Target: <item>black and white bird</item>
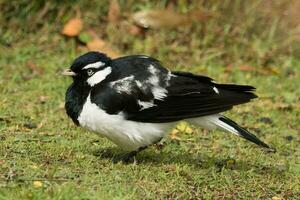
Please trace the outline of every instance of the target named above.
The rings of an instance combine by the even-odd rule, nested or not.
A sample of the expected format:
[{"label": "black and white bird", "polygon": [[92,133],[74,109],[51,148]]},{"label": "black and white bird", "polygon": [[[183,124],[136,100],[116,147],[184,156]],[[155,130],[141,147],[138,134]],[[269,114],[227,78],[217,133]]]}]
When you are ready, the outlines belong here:
[{"label": "black and white bird", "polygon": [[244,128],[225,116],[218,114],[230,109],[236,105],[246,103],[257,97],[253,92],[256,88],[245,85],[223,84],[214,83],[211,78],[186,72],[173,72],[163,67],[158,60],[144,55],[133,55],[112,59],[102,53],[96,52],[89,52],[75,59],[69,70],[64,71],[63,75],[72,76],[73,82],[67,90],[65,98],[65,110],[74,123],[107,138],[129,152],[125,158],[129,159],[145,148],[160,141],[179,120],[186,120],[190,123],[208,129],[220,129],[242,137],[264,148],[271,148]]}]

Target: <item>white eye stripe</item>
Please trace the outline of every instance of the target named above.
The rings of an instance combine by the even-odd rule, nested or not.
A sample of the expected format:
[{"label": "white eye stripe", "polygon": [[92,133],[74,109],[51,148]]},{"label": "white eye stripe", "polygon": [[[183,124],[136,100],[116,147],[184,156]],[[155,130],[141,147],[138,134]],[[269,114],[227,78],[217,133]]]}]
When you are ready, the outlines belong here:
[{"label": "white eye stripe", "polygon": [[112,70],[111,67],[108,67],[102,70],[98,71],[91,76],[91,77],[87,79],[88,84],[91,86],[93,86],[101,82],[110,74]]},{"label": "white eye stripe", "polygon": [[82,68],[85,69],[93,68],[97,69],[103,66],[105,66],[105,63],[104,63],[100,61],[97,62],[89,64]]}]

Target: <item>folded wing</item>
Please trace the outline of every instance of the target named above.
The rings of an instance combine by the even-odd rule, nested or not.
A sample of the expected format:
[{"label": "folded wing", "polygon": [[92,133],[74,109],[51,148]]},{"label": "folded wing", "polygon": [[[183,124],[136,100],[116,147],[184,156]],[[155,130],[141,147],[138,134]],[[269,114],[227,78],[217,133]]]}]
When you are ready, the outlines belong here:
[{"label": "folded wing", "polygon": [[[154,78],[157,76],[148,76],[151,78],[143,80],[141,79],[137,80],[138,77],[125,78],[117,84],[109,83],[101,85],[92,90],[91,96],[91,100],[108,113],[111,114],[122,114],[128,120],[153,123],[160,123],[176,121],[184,119],[204,116],[223,112],[230,109],[236,105],[246,103],[257,96],[252,92],[256,89],[251,86],[224,84],[218,84],[213,82],[210,78],[183,72],[175,72],[169,73],[160,71],[159,75],[159,79]],[[154,75],[159,72],[150,68]]]},{"label": "folded wing", "polygon": [[165,98],[161,100],[154,99],[152,107],[134,112],[125,113],[128,120],[143,122],[159,123],[176,121],[184,119],[204,116],[223,112],[230,109],[235,105],[236,105],[248,102],[252,99],[258,97],[252,92],[256,89],[252,86],[248,86],[225,84],[214,84],[210,78],[203,76],[194,75],[190,73],[178,72],[172,72],[173,75],[169,82],[168,86],[166,87],[167,93]]}]

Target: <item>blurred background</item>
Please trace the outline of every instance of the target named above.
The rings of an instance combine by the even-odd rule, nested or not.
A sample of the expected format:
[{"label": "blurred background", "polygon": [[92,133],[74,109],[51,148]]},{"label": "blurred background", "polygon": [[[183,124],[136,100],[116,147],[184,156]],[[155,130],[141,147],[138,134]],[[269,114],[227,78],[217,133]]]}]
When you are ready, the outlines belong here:
[{"label": "blurred background", "polygon": [[239,0],[209,1],[202,0],[198,1],[178,0],[150,1],[50,1],[37,1],[31,2],[24,0],[11,2],[1,0],[1,45],[5,47],[13,47],[25,40],[31,40],[33,45],[40,48],[49,48],[59,50],[62,42],[66,43],[66,47],[61,50],[66,51],[72,49],[76,54],[90,50],[98,49],[114,56],[139,53],[146,54],[161,58],[172,67],[192,67],[196,65],[200,66],[213,64],[224,67],[237,66],[246,71],[251,71],[250,66],[240,67],[245,64],[260,68],[255,70],[261,73],[276,73],[279,69],[291,65],[295,56],[300,54],[299,49],[299,17],[300,3],[296,0],[281,0],[277,1],[267,0],[243,1]]},{"label": "blurred background", "polygon": [[[171,0],[153,1],[141,0],[83,1],[79,0],[65,1],[34,1],[20,0],[16,1],[0,0],[0,198],[10,199],[16,195],[20,198],[89,198],[96,194],[111,198],[138,198],[142,196],[146,198],[219,199],[225,198],[296,199],[300,196],[299,182],[300,166],[300,125],[300,78],[300,0],[225,0],[219,1],[197,0]],[[196,129],[185,123],[181,124],[171,132],[170,137],[163,141],[162,150],[155,148],[143,152],[139,158],[142,162],[137,168],[113,163],[111,159],[121,151],[106,140],[75,127],[67,117],[64,110],[64,94],[71,81],[57,75],[61,70],[68,67],[77,56],[91,50],[104,52],[113,58],[125,55],[138,54],[145,54],[161,60],[162,64],[172,70],[188,71],[209,76],[220,82],[229,83],[248,84],[256,87],[259,99],[226,113],[278,150],[277,154],[268,154],[236,137],[216,131],[210,133]],[[106,156],[107,148],[111,153]],[[134,174],[130,178],[125,174]],[[94,185],[102,185],[100,189]]]}]

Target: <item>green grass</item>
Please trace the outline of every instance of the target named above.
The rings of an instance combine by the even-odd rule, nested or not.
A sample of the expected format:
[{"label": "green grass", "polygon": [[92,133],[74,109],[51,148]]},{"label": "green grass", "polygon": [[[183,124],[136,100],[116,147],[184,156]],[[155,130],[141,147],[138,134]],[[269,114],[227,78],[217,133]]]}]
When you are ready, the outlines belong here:
[{"label": "green grass", "polygon": [[[193,133],[181,131],[177,134],[178,140],[167,136],[160,147],[152,147],[139,154],[137,165],[118,162],[118,157],[124,152],[107,140],[75,126],[66,115],[63,107],[65,90],[72,80],[57,75],[58,71],[69,66],[75,57],[86,51],[71,39],[65,38],[58,33],[62,25],[51,18],[56,12],[56,6],[49,14],[49,23],[45,23],[41,28],[38,22],[33,33],[28,31],[22,13],[9,21],[1,31],[0,60],[0,199],[270,199],[275,196],[284,199],[298,199],[300,195],[300,128],[299,121],[300,113],[299,104],[300,100],[299,79],[300,70],[299,43],[294,42],[289,33],[294,30],[283,31],[284,24],[275,18],[269,20],[264,14],[257,14],[257,1],[243,5],[242,1],[235,0],[231,5],[228,1],[213,4],[205,3],[204,8],[213,11],[218,17],[210,20],[205,24],[194,24],[189,29],[181,28],[174,30],[161,29],[148,31],[145,37],[125,34],[122,28],[117,32],[112,26],[107,26],[100,11],[106,13],[108,3],[100,4],[88,11],[86,3],[78,2],[86,12],[84,18],[86,26],[99,25],[98,33],[124,54],[148,54],[160,59],[168,68],[176,70],[185,70],[208,75],[221,82],[255,85],[260,98],[248,104],[237,107],[225,113],[256,134],[263,140],[277,149],[277,153],[268,153],[246,141],[223,132],[215,131],[209,132],[193,127]],[[142,9],[156,7],[150,3],[136,3],[121,1],[121,9],[127,13]],[[196,5],[184,1],[178,1],[178,11],[185,13]],[[239,71],[241,65],[248,65],[254,69],[250,71]],[[26,3],[33,16],[38,9]],[[230,73],[225,70],[228,65],[234,66]],[[99,15],[92,15],[94,9],[99,9]],[[162,8],[163,2],[155,6]],[[13,13],[19,10],[7,9]],[[268,73],[259,73],[263,69]],[[216,32],[217,28],[223,31]],[[70,8],[66,5],[63,9]]]}]

